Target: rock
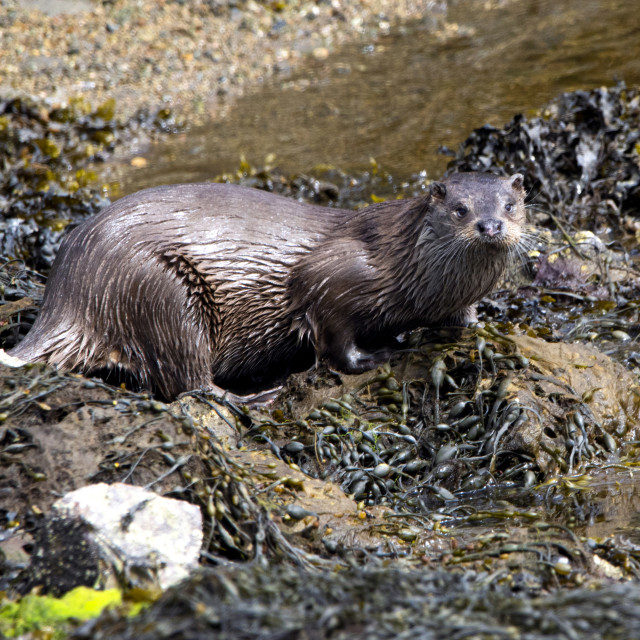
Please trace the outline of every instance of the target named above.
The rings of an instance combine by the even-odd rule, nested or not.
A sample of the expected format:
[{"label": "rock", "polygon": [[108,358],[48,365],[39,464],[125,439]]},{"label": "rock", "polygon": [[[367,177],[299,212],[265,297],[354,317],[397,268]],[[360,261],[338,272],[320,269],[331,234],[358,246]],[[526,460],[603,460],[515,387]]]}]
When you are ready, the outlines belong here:
[{"label": "rock", "polygon": [[117,483],[112,485],[102,484],[90,485],[67,494],[53,505],[54,516],[68,518],[76,522],[80,520],[91,526],[91,532],[87,535],[97,546],[101,556],[113,567],[118,567],[118,574],[128,575],[141,573],[153,576],[161,588],[165,589],[186,577],[197,565],[203,537],[201,512],[197,507],[184,501],[162,497],[140,487]]},{"label": "rock", "polygon": [[[527,410],[529,420],[516,422],[510,429],[503,443],[506,448],[525,452],[535,458],[538,465],[545,473],[556,473],[555,464],[562,464],[556,452],[565,450],[569,430],[575,431],[574,437],[581,436],[592,445],[606,438],[608,451],[615,451],[621,441],[635,441],[639,436],[638,422],[640,415],[640,390],[633,375],[622,366],[592,346],[579,343],[553,343],[524,335],[511,338],[519,353],[533,363],[524,374],[514,378],[508,390],[509,397]],[[572,426],[575,419],[584,424],[579,428]],[[577,465],[580,459],[574,456],[574,461]]]}]

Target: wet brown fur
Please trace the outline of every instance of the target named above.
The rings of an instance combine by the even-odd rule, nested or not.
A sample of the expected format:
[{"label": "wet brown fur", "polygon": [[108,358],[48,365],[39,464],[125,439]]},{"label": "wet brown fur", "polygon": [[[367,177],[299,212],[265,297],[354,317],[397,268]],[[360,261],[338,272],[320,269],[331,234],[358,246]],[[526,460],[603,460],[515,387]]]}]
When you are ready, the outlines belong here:
[{"label": "wet brown fur", "polygon": [[[434,183],[426,195],[414,199],[385,202],[357,211],[317,207],[256,190],[221,184],[191,184],[156,187],[123,198],[68,234],[53,265],[40,314],[28,335],[10,354],[28,361],[45,361],[62,369],[89,371],[111,366],[129,371],[144,386],[170,398],[186,390],[214,385],[263,384],[275,373],[285,373],[299,355],[326,357],[332,366],[345,371],[362,371],[389,355],[385,344],[399,333],[421,326],[466,322],[474,316],[473,305],[495,286],[520,240],[524,216],[522,177],[500,178],[486,174],[457,174],[443,183]],[[499,235],[479,232],[479,221],[498,220]],[[469,211],[462,219],[456,212],[464,206]],[[513,214],[504,210],[505,202],[513,204]]]}]

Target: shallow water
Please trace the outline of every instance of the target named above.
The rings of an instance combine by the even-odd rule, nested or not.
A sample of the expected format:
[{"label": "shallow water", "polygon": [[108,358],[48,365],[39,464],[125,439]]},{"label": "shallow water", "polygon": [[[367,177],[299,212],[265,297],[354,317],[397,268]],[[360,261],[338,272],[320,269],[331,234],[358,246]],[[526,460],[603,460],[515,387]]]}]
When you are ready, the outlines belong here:
[{"label": "shallow water", "polygon": [[348,171],[366,170],[371,156],[398,179],[424,169],[436,177],[446,168],[447,158],[437,152],[439,145],[456,146],[472,129],[487,124],[502,126],[518,112],[532,113],[561,92],[610,85],[620,78],[630,85],[640,83],[640,13],[622,0],[518,0],[451,0],[446,10],[395,30],[374,45],[346,47],[322,62],[312,61],[292,76],[275,78],[258,91],[239,100],[225,118],[151,148],[146,155],[148,166],[117,171],[122,194],[161,183],[209,180],[222,172],[235,170],[243,153],[251,164],[261,165],[268,154],[276,154],[278,166],[286,172],[305,172],[324,162]]},{"label": "shallow water", "polygon": [[[534,514],[543,521],[569,528],[577,535],[599,541],[613,535],[622,535],[634,544],[640,543],[640,477],[636,466],[628,465],[614,465],[608,469],[594,469],[592,474],[576,476],[567,476],[571,488],[561,482],[550,482],[532,489],[499,489],[495,491],[477,492],[471,498],[459,500],[464,516],[473,513],[473,523],[469,522],[465,517],[445,519],[447,526],[455,529],[457,534],[471,539],[481,531],[509,530],[513,526],[527,524],[527,520],[520,517],[522,513]],[[433,509],[426,508],[425,513],[432,513]]]}]

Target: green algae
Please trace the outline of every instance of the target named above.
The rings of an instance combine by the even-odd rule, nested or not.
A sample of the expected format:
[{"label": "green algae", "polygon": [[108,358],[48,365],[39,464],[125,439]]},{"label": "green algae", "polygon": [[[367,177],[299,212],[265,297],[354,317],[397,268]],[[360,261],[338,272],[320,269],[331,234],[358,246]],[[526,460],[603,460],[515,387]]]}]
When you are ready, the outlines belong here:
[{"label": "green algae", "polygon": [[9,638],[16,638],[23,634],[37,630],[50,630],[52,639],[65,638],[69,630],[68,622],[74,620],[83,621],[98,617],[107,608],[112,608],[122,604],[122,594],[117,588],[100,591],[81,586],[75,588],[59,598],[32,593],[17,601],[0,602],[0,633]]}]

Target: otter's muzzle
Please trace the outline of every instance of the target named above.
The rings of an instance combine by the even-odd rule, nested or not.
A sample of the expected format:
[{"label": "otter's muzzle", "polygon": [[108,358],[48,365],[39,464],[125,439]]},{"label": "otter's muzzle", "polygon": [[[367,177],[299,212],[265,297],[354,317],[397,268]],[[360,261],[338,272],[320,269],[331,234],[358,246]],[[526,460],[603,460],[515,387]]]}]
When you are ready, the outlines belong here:
[{"label": "otter's muzzle", "polygon": [[476,227],[479,234],[487,238],[493,238],[497,236],[502,236],[504,232],[504,228],[503,221],[493,218],[486,220],[481,220],[477,222]]}]

